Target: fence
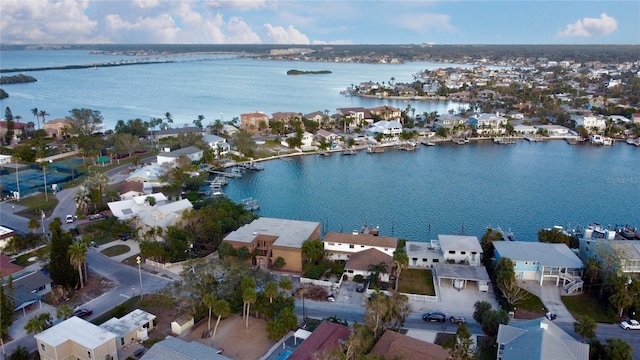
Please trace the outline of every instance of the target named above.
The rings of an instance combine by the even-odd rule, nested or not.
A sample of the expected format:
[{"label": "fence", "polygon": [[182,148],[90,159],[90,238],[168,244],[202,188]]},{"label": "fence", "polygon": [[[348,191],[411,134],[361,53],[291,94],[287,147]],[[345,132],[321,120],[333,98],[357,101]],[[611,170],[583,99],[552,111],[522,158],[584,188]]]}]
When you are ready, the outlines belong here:
[{"label": "fence", "polygon": [[318,280],[307,278],[301,277],[300,279],[300,283],[309,283],[320,286],[328,287],[334,289],[340,288],[344,277],[344,274],[339,277],[339,281],[337,282],[328,281],[324,280]]},{"label": "fence", "polygon": [[[170,271],[174,273],[179,274],[184,270],[184,265],[192,261],[192,259],[174,263],[163,263],[151,260],[152,259],[145,259],[145,264],[164,270]],[[217,252],[213,252],[203,258],[205,260],[209,260],[213,258],[217,258]]]}]

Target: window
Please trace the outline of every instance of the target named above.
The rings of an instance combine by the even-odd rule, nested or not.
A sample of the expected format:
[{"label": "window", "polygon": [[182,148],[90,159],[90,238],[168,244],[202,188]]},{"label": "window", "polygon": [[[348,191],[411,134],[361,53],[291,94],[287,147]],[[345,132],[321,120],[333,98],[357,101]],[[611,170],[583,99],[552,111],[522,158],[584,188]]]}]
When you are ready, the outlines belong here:
[{"label": "window", "polygon": [[453,250],[448,251],[449,254],[453,254],[457,253]]},{"label": "window", "polygon": [[90,360],[92,358],[91,353],[91,351],[87,351],[87,355]]},{"label": "window", "polygon": [[466,251],[461,251],[460,253],[461,255],[465,255],[466,253]]},{"label": "window", "polygon": [[535,261],[533,261],[532,264],[533,265],[535,266],[537,262]]},{"label": "window", "polygon": [[123,345],[125,344],[124,338],[123,336],[120,340],[122,346]]},{"label": "window", "polygon": [[384,251],[388,251],[388,248],[384,248]]},{"label": "window", "polygon": [[44,343],[39,344],[41,345],[41,350],[45,352],[46,352],[46,347]]},{"label": "window", "polygon": [[366,246],[362,245],[361,244],[361,248],[364,248]]},{"label": "window", "polygon": [[427,258],[423,258],[422,261],[424,262],[428,262],[429,259]]},{"label": "window", "polygon": [[526,261],[525,260],[524,265],[528,265],[528,261]]},{"label": "window", "polygon": [[335,246],[335,243],[328,243],[329,246]]},{"label": "window", "polygon": [[353,249],[354,247],[354,245],[352,244],[348,246],[350,247],[348,248]]},{"label": "window", "polygon": [[439,259],[433,259],[433,261],[432,259],[433,263],[438,263],[439,261]]}]

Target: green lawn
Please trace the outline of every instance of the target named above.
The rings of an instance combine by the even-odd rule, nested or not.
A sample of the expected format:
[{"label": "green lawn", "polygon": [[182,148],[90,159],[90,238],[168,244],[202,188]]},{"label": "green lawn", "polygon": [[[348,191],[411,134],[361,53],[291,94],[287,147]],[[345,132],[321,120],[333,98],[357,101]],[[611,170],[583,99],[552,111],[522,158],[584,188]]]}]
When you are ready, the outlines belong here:
[{"label": "green lawn", "polygon": [[527,299],[517,304],[516,308],[520,310],[524,310],[539,315],[540,317],[545,315],[547,311],[546,307],[544,305],[540,299],[535,295],[531,293],[527,292],[530,295]]},{"label": "green lawn", "polygon": [[50,249],[49,251],[50,246],[48,245],[43,246],[43,247],[25,254],[18,256],[13,263],[17,265],[25,267],[29,265],[33,264],[33,262],[29,262],[28,259],[35,256],[40,260],[44,258],[48,258]]},{"label": "green lawn", "polygon": [[561,298],[566,307],[576,319],[583,315],[588,315],[598,323],[616,323],[618,320],[614,311],[612,310],[607,302],[602,302],[597,299],[597,294],[588,294],[584,294],[575,296],[564,296]]},{"label": "green lawn", "polygon": [[56,196],[50,191],[47,196],[48,200],[46,198],[44,193],[40,193],[25,197],[19,201],[11,200],[10,203],[27,207],[27,209],[15,213],[30,219],[34,218],[40,220],[41,218],[41,210],[44,211],[46,216],[49,217],[58,203]]},{"label": "green lawn", "polygon": [[401,272],[399,282],[398,291],[402,293],[416,294],[432,296],[435,296],[432,272],[430,269],[406,269]]},{"label": "green lawn", "polygon": [[126,253],[130,251],[131,250],[129,246],[125,245],[117,245],[110,247],[100,252],[106,256],[111,257],[121,255]]}]

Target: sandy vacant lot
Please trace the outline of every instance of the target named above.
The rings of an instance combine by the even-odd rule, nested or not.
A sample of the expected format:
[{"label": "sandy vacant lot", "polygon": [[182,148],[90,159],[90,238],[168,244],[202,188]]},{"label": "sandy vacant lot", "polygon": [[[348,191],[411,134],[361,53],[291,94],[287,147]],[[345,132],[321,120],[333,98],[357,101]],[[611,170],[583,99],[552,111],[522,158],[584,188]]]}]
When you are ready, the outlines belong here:
[{"label": "sandy vacant lot", "polygon": [[[267,338],[266,321],[251,317],[249,320],[249,326],[248,331],[245,331],[245,324],[241,316],[237,315],[232,315],[221,321],[217,330],[215,339],[206,338],[202,338],[202,334],[207,332],[207,318],[205,318],[196,325],[185,339],[188,341],[196,341],[223,350],[222,354],[235,360],[254,360],[259,358],[267,352],[275,343]],[[212,331],[215,326],[216,317],[212,317],[211,322]]]}]

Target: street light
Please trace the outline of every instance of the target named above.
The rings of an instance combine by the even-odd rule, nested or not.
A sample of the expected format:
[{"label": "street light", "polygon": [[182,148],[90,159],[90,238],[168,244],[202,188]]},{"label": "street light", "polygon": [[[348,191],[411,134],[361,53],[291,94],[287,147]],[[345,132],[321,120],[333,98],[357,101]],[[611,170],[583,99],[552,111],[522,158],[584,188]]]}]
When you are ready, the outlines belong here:
[{"label": "street light", "polygon": [[46,235],[45,228],[44,224],[45,214],[43,210],[40,210],[41,214],[41,220],[43,235],[45,238],[46,240]]},{"label": "street light", "polygon": [[136,261],[138,265],[139,270],[140,288],[140,294],[141,300],[143,297],[143,290],[142,283],[141,266],[141,256],[137,256],[136,259]]}]

